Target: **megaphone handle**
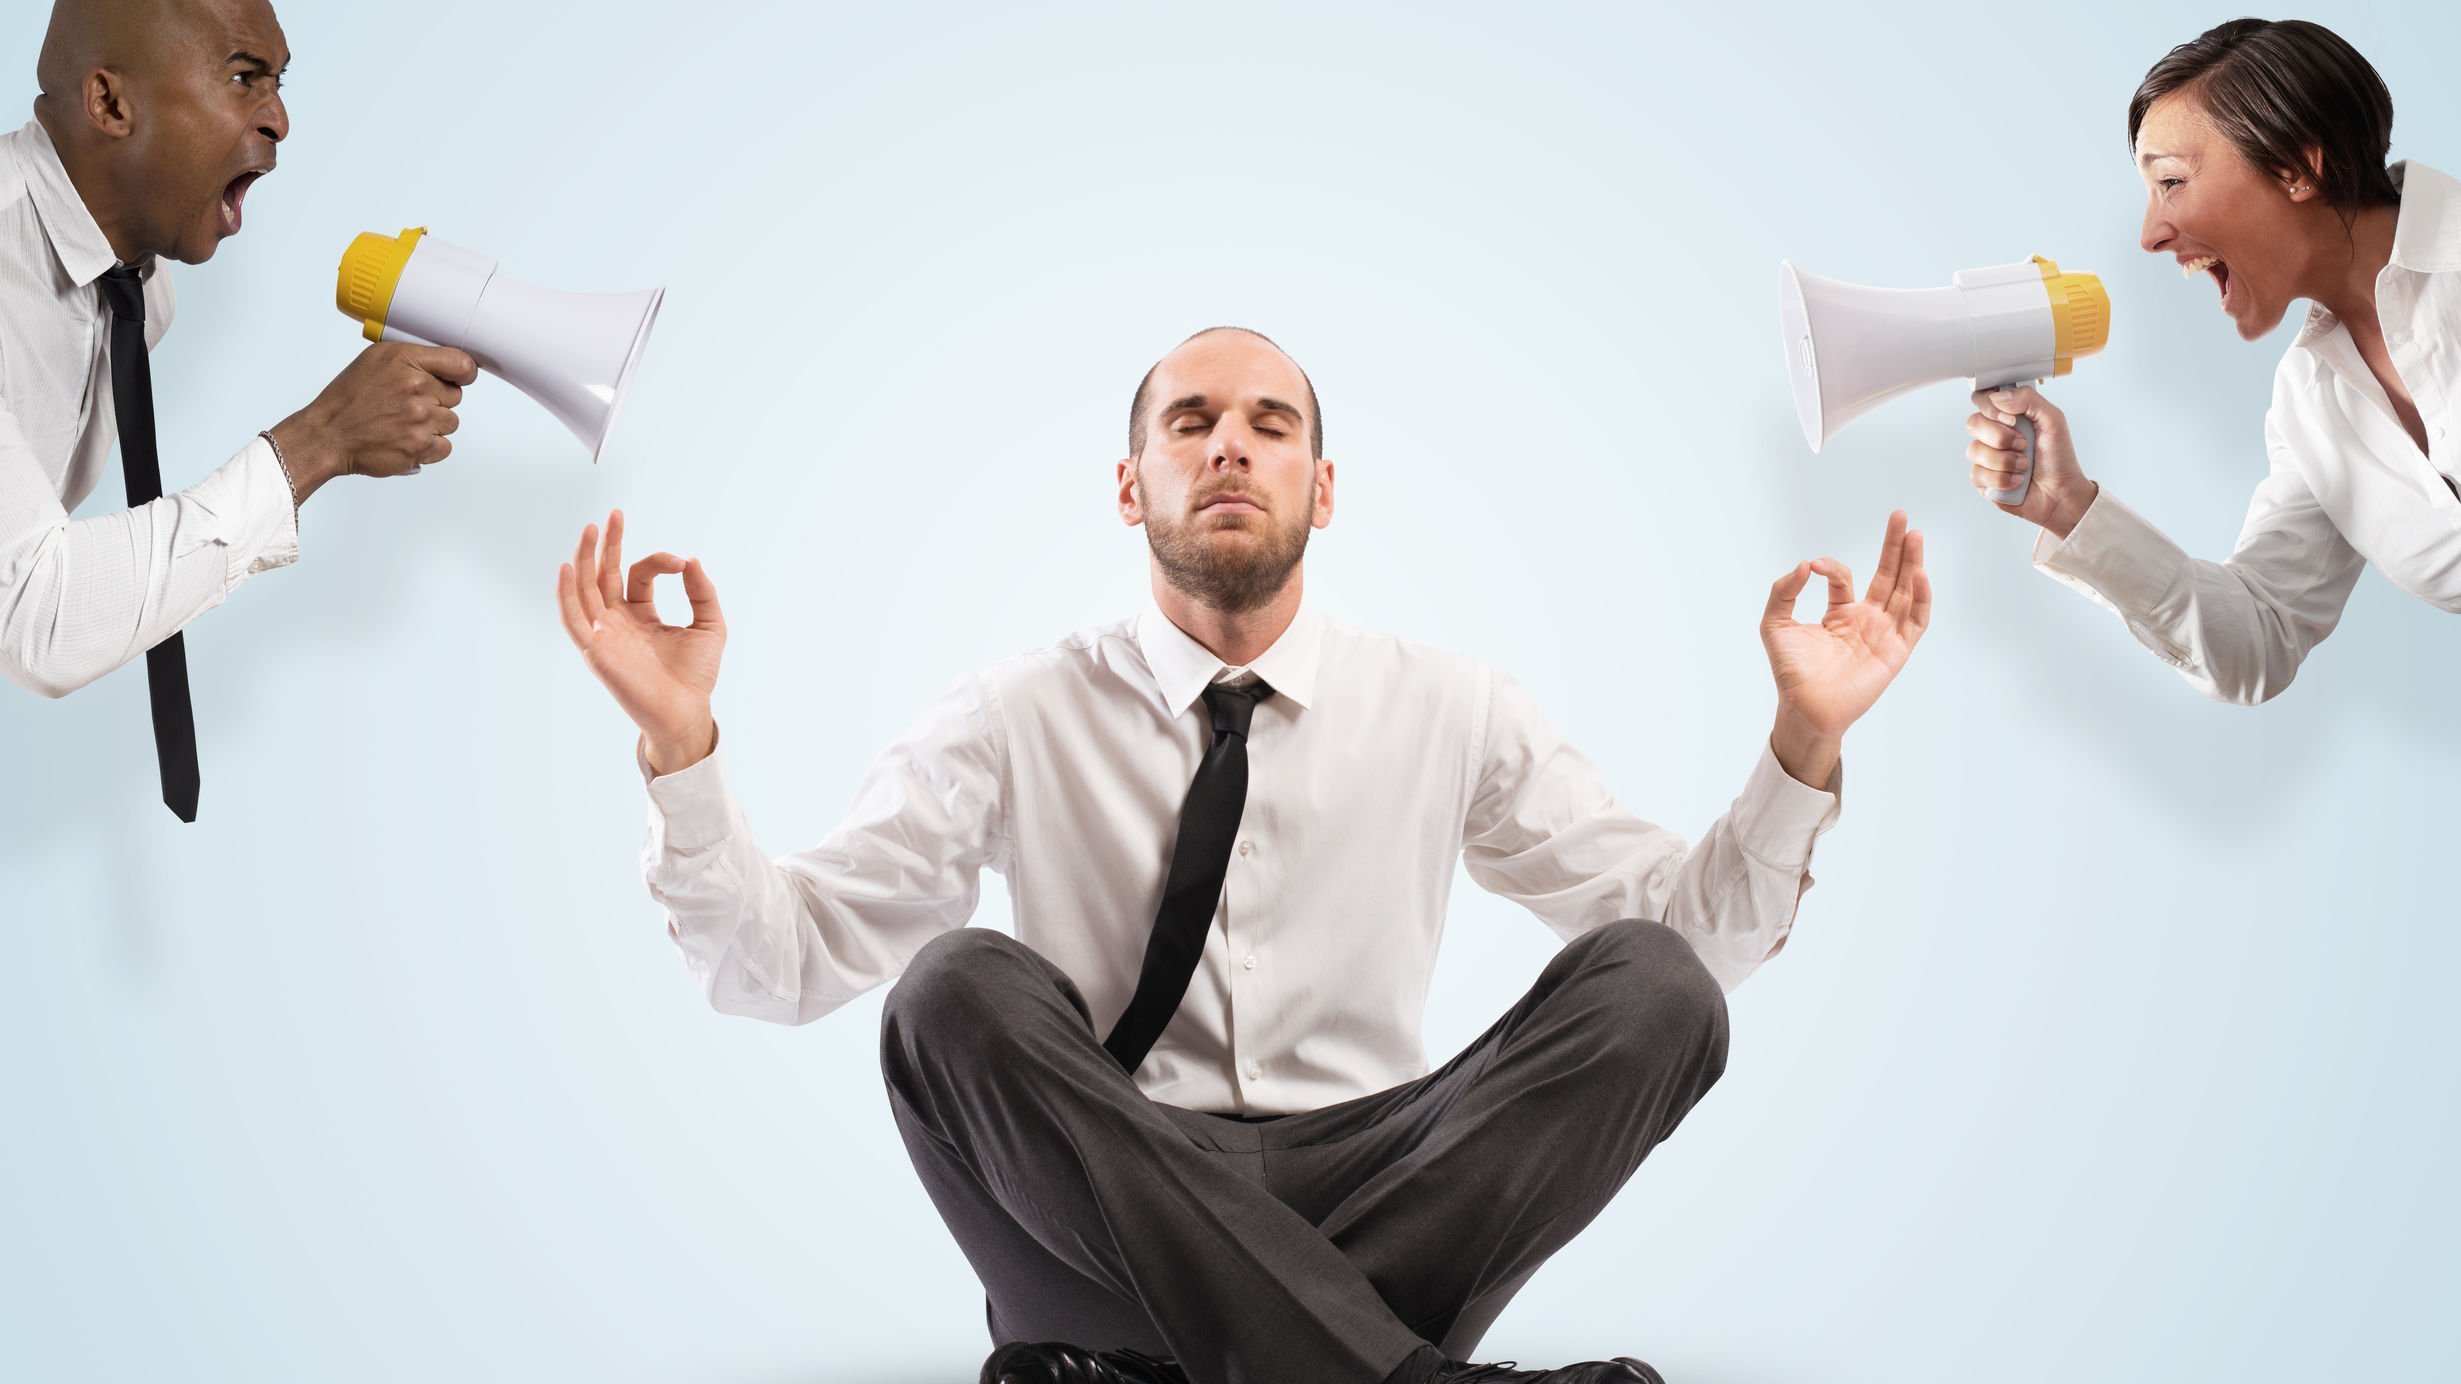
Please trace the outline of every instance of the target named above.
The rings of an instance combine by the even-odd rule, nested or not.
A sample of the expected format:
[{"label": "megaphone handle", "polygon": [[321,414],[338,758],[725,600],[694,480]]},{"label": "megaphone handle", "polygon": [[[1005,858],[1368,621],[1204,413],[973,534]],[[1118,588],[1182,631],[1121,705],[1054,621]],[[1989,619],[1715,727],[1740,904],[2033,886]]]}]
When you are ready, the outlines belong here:
[{"label": "megaphone handle", "polygon": [[2006,489],[1986,492],[1991,500],[1999,504],[2011,506],[2021,505],[2029,492],[2036,451],[2036,430],[2033,421],[2020,413],[2014,419],[2012,426],[2021,436],[2025,465],[2014,485]]}]

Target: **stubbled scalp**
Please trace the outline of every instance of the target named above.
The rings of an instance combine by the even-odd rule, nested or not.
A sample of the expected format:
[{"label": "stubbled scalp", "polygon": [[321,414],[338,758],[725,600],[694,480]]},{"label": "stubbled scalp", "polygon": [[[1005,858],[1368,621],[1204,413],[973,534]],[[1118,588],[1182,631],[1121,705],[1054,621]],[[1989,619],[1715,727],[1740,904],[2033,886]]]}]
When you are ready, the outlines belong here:
[{"label": "stubbled scalp", "polygon": [[37,62],[37,78],[42,100],[72,112],[80,103],[79,89],[87,73],[101,66],[137,75],[150,71],[164,51],[194,27],[207,6],[175,0],[56,0]]}]

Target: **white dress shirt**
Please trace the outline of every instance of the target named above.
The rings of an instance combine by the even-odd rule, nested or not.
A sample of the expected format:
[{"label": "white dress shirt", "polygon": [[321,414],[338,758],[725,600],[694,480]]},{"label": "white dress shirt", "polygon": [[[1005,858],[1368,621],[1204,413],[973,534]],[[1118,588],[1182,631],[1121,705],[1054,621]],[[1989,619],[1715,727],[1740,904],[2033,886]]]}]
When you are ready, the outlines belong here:
[{"label": "white dress shirt", "polygon": [[2395,585],[2450,612],[2461,608],[2461,435],[2461,182],[2412,160],[2392,169],[2402,193],[2391,260],[2376,278],[2376,305],[2387,351],[2425,426],[2429,451],[2420,453],[2338,317],[2317,305],[2278,367],[2265,429],[2271,470],[2255,492],[2233,555],[2223,563],[2195,559],[2104,488],[2064,542],[2044,531],[2035,545],[2035,565],[2117,613],[2137,639],[2209,696],[2242,704],[2264,701],[2287,687],[2307,653],[2334,630],[2363,565],[2371,562]]},{"label": "white dress shirt", "polygon": [[[1783,943],[1792,924],[1816,835],[1835,821],[1838,797],[1792,780],[1765,747],[1738,800],[1695,847],[1623,809],[1591,764],[1550,728],[1521,684],[1478,661],[1333,623],[1307,609],[1249,669],[1275,690],[1255,708],[1248,738],[1249,787],[1224,890],[1201,961],[1175,1017],[1136,1076],[1148,1096],[1183,1108],[1245,1114],[1292,1113],[1379,1091],[1427,1072],[1420,1025],[1457,859],[1483,888],[1522,903],[1566,940],[1621,917],[1657,918],[1684,933],[1722,986],[1732,989]],[[650,782],[645,877],[685,958],[717,1010],[785,1023],[809,1022],[896,976],[925,943],[971,918],[985,866],[1006,876],[1017,935],[1079,986],[1098,1035],[1107,1034],[1135,990],[1184,801],[1212,731],[1199,695],[1226,666],[1155,609],[963,677],[869,770],[847,819],[815,847],[774,860],[762,853],[725,781],[721,754]]]},{"label": "white dress shirt", "polygon": [[[0,673],[46,696],[63,696],[149,650],[224,599],[246,576],[296,560],[296,513],[289,486],[269,445],[260,436],[196,486],[136,508],[73,521],[67,516],[108,476],[121,494],[112,447],[116,426],[109,360],[110,318],[95,281],[117,262],[109,242],[80,199],[39,122],[0,137]],[[169,273],[158,261],[144,270],[147,349],[166,332],[175,308]]]}]

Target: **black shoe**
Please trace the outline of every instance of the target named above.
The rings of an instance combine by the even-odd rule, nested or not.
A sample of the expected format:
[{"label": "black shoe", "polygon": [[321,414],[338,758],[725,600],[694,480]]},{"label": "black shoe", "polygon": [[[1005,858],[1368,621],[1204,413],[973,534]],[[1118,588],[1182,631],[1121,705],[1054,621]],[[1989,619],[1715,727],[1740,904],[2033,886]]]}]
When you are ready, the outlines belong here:
[{"label": "black shoe", "polygon": [[1434,1376],[1429,1384],[1666,1384],[1662,1376],[1648,1364],[1629,1357],[1619,1357],[1613,1361],[1580,1363],[1552,1370],[1522,1370],[1512,1362],[1485,1365],[1447,1362]]},{"label": "black shoe", "polygon": [[978,1384],[1187,1384],[1187,1377],[1174,1362],[1133,1351],[1097,1351],[1060,1343],[1012,1343],[998,1347],[984,1363]]}]

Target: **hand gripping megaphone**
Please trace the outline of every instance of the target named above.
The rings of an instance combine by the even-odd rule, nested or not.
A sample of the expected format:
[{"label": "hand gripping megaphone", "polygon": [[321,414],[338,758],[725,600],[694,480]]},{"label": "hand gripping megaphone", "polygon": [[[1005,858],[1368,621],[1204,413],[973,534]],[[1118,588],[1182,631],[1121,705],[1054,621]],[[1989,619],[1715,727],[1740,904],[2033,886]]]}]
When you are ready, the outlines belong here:
[{"label": "hand gripping megaphone", "polygon": [[430,236],[421,228],[406,229],[396,238],[362,232],[344,253],[337,275],[336,305],[345,315],[362,322],[367,340],[449,346],[468,351],[478,364],[544,406],[589,448],[595,463],[634,375],[663,296],[663,287],[635,293],[597,294],[549,290],[497,273],[497,261]]},{"label": "hand gripping megaphone", "polygon": [[[1880,289],[1825,279],[1781,262],[1781,326],[1793,393],[1805,438],[1814,452],[1848,423],[1893,396],[1936,381],[1969,376],[1980,390],[2067,375],[2075,358],[2102,350],[2108,339],[2109,300],[2097,276],[2062,272],[2054,262],[2038,256],[2024,262],[1957,272],[1949,287],[1918,290]],[[2025,469],[2013,488],[1987,493],[2000,504],[2020,505],[2029,491],[2036,439],[2031,421],[2020,416],[2015,425],[2024,440]]]}]

